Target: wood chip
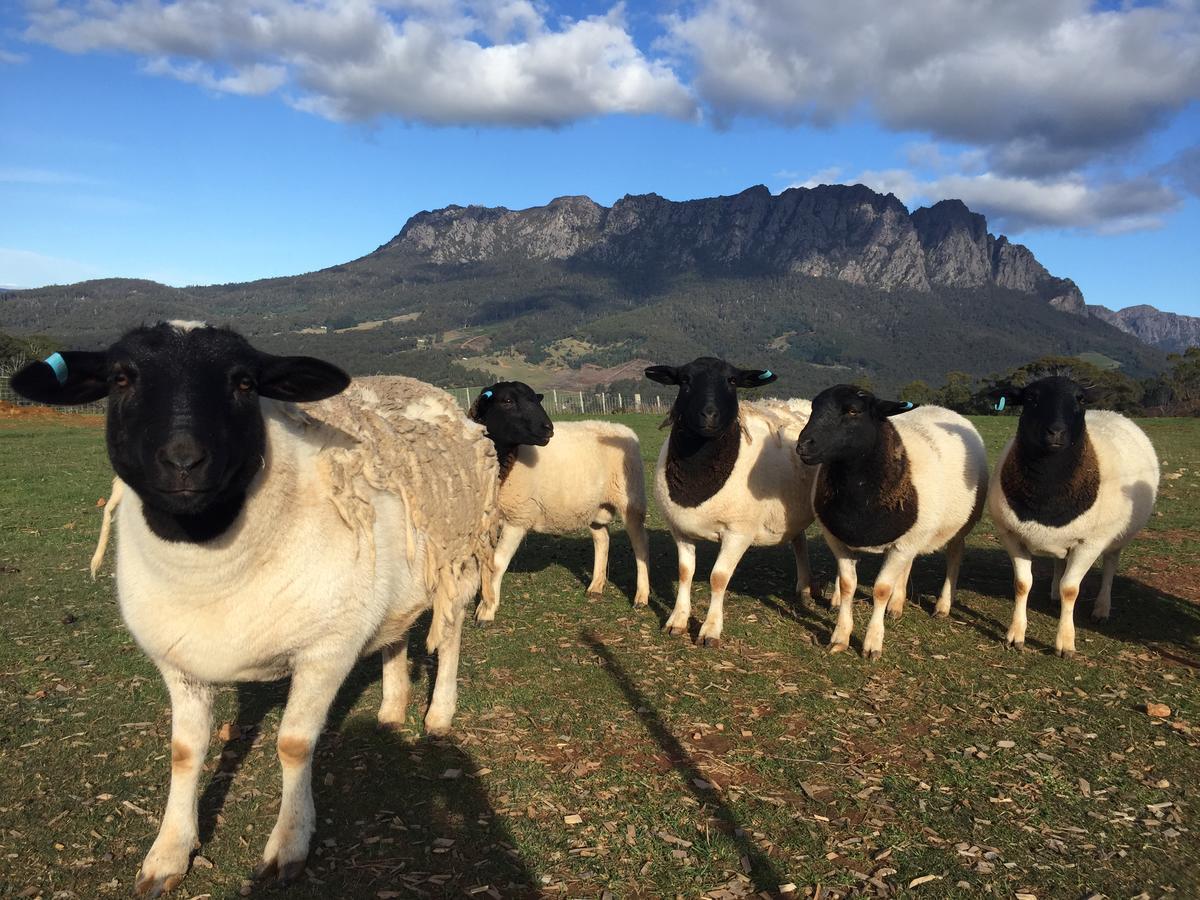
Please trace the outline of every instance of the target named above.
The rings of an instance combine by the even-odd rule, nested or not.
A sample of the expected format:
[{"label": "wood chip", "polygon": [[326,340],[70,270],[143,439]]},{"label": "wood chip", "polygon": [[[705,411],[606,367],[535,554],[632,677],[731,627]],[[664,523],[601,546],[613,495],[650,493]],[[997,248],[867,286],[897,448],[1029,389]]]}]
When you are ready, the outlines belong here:
[{"label": "wood chip", "polygon": [[931,874],[915,878],[909,883],[908,888],[911,889],[920,885],[937,880],[941,880],[944,876]]},{"label": "wood chip", "polygon": [[1171,715],[1171,708],[1165,704],[1156,702],[1147,702],[1145,705],[1145,711],[1150,717],[1166,718]]},{"label": "wood chip", "polygon": [[579,814],[571,814],[563,817],[564,824],[571,826],[574,826],[582,824],[583,820]]}]

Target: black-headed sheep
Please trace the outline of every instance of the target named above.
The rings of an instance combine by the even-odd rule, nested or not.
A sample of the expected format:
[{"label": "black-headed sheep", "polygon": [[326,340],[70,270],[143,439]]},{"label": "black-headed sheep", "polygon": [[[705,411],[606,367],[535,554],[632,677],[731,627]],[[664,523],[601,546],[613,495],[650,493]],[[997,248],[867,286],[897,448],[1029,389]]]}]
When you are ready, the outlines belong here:
[{"label": "black-headed sheep", "polygon": [[874,660],[882,655],[885,610],[899,616],[905,602],[908,577],[915,557],[946,547],[947,572],[934,613],[947,617],[953,601],[966,537],[981,516],[987,490],[988,468],[984,445],[977,431],[964,417],[941,407],[882,400],[852,385],[836,385],[814,397],[812,416],[800,435],[796,448],[803,461],[819,467],[812,491],[813,509],[839,566],[833,603],[838,609],[838,620],[830,641],[830,652],[847,650],[853,627],[853,599],[857,581],[856,560],[860,553],[881,553],[886,555],[873,590],[874,609],[863,643],[863,656]]},{"label": "black-headed sheep", "polygon": [[1074,607],[1084,575],[1097,559],[1103,557],[1102,580],[1092,615],[1097,621],[1109,618],[1112,584],[1121,551],[1147,522],[1153,510],[1159,481],[1159,466],[1152,443],[1138,426],[1117,412],[1085,409],[1089,392],[1067,376],[1050,376],[1023,387],[1001,386],[993,394],[1001,404],[1022,406],[1017,432],[998,460],[988,499],[988,509],[1013,564],[1015,604],[1006,644],[1020,650],[1024,645],[1027,621],[1026,604],[1032,585],[1032,556],[1052,556],[1056,562],[1052,594],[1060,599],[1060,618],[1055,641],[1056,653],[1067,658],[1075,654]]},{"label": "black-headed sheep", "polygon": [[719,541],[720,549],[710,577],[711,594],[708,613],[698,635],[701,644],[719,647],[723,624],[723,601],[730,580],[742,556],[750,546],[791,544],[796,559],[796,593],[800,601],[811,597],[811,579],[805,529],[814,520],[809,496],[813,470],[799,461],[792,449],[797,435],[807,420],[810,406],[804,400],[739,402],[737,390],[763,386],[777,380],[771,370],[739,369],[722,360],[703,356],[684,366],[655,366],[645,369],[646,378],[679,388],[670,414],[671,432],[659,455],[655,475],[655,493],[677,546],[679,582],[675,607],[664,627],[669,634],[686,634],[691,612],[691,589],[695,566],[695,541]]},{"label": "black-headed sheep", "polygon": [[475,614],[479,623],[492,621],[499,603],[503,576],[526,533],[569,534],[588,527],[594,544],[593,575],[586,594],[593,599],[601,596],[606,583],[609,545],[608,524],[619,514],[632,543],[636,570],[635,606],[647,606],[649,594],[648,545],[645,529],[646,504],[643,466],[638,437],[627,427],[613,422],[587,421],[551,423],[541,403],[543,397],[522,382],[499,382],[481,392],[470,409],[470,418],[484,425],[496,448],[502,474],[498,500],[503,523],[489,580],[485,581],[482,601]]},{"label": "black-headed sheep", "polygon": [[[118,595],[124,622],[165,679],[172,706],[171,782],[161,827],[136,879],[135,892],[152,897],[175,887],[185,875],[197,838],[197,789],[211,733],[214,684],[292,677],[277,744],[282,771],[282,804],[256,874],[287,882],[302,873],[315,823],[311,783],[313,752],[333,699],[358,657],[384,649],[382,723],[402,723],[409,690],[405,635],[418,616],[433,607],[429,645],[439,653],[439,672],[425,727],[434,733],[447,731],[455,706],[461,620],[491,556],[498,470],[492,445],[446,393],[408,378],[351,381],[342,371],[317,359],[265,355],[232,331],[187,322],[133,329],[104,352],[65,352],[26,367],[12,377],[13,388],[28,399],[55,404],[81,404],[108,396],[107,443],[110,460],[125,488],[116,510]],[[321,401],[302,411],[289,401]]]}]

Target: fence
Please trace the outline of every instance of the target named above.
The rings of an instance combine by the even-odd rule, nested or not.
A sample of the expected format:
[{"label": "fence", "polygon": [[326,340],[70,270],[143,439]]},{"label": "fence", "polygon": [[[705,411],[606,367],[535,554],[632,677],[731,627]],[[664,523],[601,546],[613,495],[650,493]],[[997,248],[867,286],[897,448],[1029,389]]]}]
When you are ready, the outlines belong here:
[{"label": "fence", "polygon": [[[597,416],[634,412],[666,414],[674,400],[674,395],[559,390],[545,390],[543,405],[549,414],[581,414]],[[9,376],[24,364],[20,363],[0,365],[0,403],[22,406],[34,405],[13,392],[9,384]],[[466,411],[485,387],[467,387],[445,388]],[[106,401],[102,401],[74,406],[55,407],[58,411],[71,414],[104,415],[106,411]]]},{"label": "fence", "polygon": [[[548,414],[581,414],[602,416],[619,413],[639,412],[665,414],[674,402],[674,395],[631,393],[619,393],[547,389],[544,393],[543,405]],[[485,387],[470,387],[446,388],[455,398],[465,411]]]}]

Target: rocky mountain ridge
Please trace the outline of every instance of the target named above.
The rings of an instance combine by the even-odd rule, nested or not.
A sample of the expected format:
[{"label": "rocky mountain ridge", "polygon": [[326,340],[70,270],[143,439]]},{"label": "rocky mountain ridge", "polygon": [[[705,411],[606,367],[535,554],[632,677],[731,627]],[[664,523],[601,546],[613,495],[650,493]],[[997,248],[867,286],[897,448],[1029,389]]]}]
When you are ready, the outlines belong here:
[{"label": "rocky mountain ridge", "polygon": [[545,206],[516,211],[500,208],[451,206],[413,216],[398,235],[376,253],[401,253],[439,265],[461,265],[514,258],[568,261],[582,266],[675,272],[697,270],[707,274],[785,273],[832,278],[881,290],[985,287],[992,285],[1038,295],[1062,311],[1083,312],[1083,295],[1071,280],[1052,276],[1026,247],[988,233],[985,219],[957,200],[946,200],[911,213],[893,194],[881,195],[862,185],[823,185],[813,188],[791,188],[775,196],[761,184],[732,196],[673,202],[654,194],[628,195],[606,208],[586,197],[559,197]]}]

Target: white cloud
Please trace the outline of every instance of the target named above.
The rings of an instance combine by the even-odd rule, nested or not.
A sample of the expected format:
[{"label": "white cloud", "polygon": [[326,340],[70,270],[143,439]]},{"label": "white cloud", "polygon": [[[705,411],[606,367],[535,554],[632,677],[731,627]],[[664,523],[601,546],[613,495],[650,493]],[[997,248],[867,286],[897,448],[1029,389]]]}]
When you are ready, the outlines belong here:
[{"label": "white cloud", "polygon": [[1010,175],[1046,175],[1068,171],[1133,144],[1200,95],[1200,6],[1191,0],[1102,11],[1086,0],[909,0],[842,0],[836,3],[777,0],[702,0],[686,12],[667,17],[667,34],[659,46],[695,66],[694,89],[717,117],[727,122],[741,116],[761,116],[784,122],[825,124],[858,114],[865,105],[890,129],[920,131],[938,138],[987,148],[991,170]]},{"label": "white cloud", "polygon": [[96,267],[82,262],[50,256],[22,249],[0,247],[0,284],[17,287],[36,287],[51,284],[67,284],[103,276],[102,271]]},{"label": "white cloud", "polygon": [[247,94],[283,93],[294,106],[336,120],[363,121],[385,116],[440,125],[479,124],[553,127],[595,115],[656,113],[687,119],[698,115],[695,101],[667,64],[647,57],[633,42],[619,4],[606,15],[551,23],[537,5],[523,0],[314,0],[259,0],[253,4],[236,0],[148,0],[81,4],[48,0],[30,9],[27,37],[69,52],[123,51],[146,57],[145,70],[223,92]]},{"label": "white cloud", "polygon": [[94,185],[98,183],[95,179],[67,172],[29,167],[2,167],[0,171],[0,183],[9,184],[40,185]]},{"label": "white cloud", "polygon": [[16,65],[27,62],[29,58],[27,55],[0,47],[0,64]]},{"label": "white cloud", "polygon": [[[978,174],[950,173],[924,177],[908,169],[864,170],[854,177],[837,179],[837,183],[860,183],[882,193],[893,193],[911,209],[945,199],[960,199],[972,210],[986,215],[992,232],[1015,234],[1032,229],[1044,228],[1089,230],[1101,233],[1116,233],[1157,228],[1163,224],[1163,217],[1180,206],[1179,196],[1158,179],[1149,176],[1094,183],[1076,175],[1042,179],[1007,176],[989,172]],[[828,179],[826,170],[805,181],[793,183],[788,187],[811,187]]]}]

